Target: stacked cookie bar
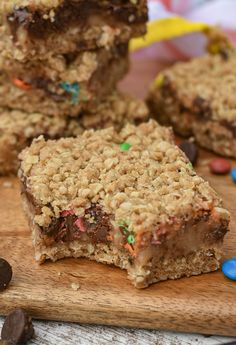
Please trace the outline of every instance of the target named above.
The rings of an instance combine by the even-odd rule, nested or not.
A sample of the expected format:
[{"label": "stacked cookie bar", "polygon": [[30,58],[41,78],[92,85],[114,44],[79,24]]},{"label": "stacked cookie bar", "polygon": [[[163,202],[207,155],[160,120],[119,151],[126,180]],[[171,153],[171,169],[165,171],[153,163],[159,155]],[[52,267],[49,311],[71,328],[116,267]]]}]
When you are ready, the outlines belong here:
[{"label": "stacked cookie bar", "polygon": [[111,95],[107,96],[105,100],[101,102],[98,106],[93,107],[89,110],[82,111],[80,115],[76,117],[47,115],[40,112],[32,112],[28,113],[17,109],[13,110],[6,108],[0,108],[0,175],[8,175],[17,172],[18,166],[18,154],[27,146],[31,143],[33,139],[41,135],[46,139],[54,139],[64,137],[76,136],[80,134],[86,129],[95,128],[93,129],[105,128],[113,126],[116,130],[120,130],[122,126],[129,122],[137,124],[148,119],[148,111],[144,102],[126,95],[116,92]]},{"label": "stacked cookie bar", "polygon": [[[27,0],[2,0],[0,6],[0,128],[0,140],[4,142],[13,142],[5,139],[8,135],[21,138],[16,140],[17,146],[13,146],[14,157],[25,144],[29,144],[33,137],[42,134],[49,138],[57,138],[65,135],[70,136],[77,132],[77,127],[81,130],[86,127],[85,123],[95,123],[96,127],[103,127],[113,123],[120,128],[125,120],[134,121],[137,117],[141,120],[146,118],[148,109],[138,101],[117,93],[116,86],[122,77],[127,73],[129,65],[128,43],[130,39],[144,34],[146,30],[147,12],[146,0],[106,0],[102,1],[94,0],[37,0],[33,1]],[[11,170],[10,165],[1,167],[0,174],[7,172],[15,172],[17,166],[15,158]],[[130,114],[126,117],[125,110],[130,109],[130,104],[135,108],[140,108],[138,114],[134,114],[134,119]],[[0,145],[0,161],[3,150]],[[32,123],[37,124],[32,132]],[[117,103],[117,110],[113,105]],[[94,120],[97,112],[98,118]],[[5,150],[3,156],[6,156]]]}]

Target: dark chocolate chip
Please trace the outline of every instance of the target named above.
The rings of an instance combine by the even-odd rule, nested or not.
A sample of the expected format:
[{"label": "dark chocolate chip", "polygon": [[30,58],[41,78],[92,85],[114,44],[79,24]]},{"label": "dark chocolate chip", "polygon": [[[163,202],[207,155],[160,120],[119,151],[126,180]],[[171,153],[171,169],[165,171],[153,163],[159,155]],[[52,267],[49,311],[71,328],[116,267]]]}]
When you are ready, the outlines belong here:
[{"label": "dark chocolate chip", "polygon": [[198,154],[198,149],[196,145],[194,143],[187,140],[185,141],[183,141],[179,146],[179,147],[185,154],[189,160],[193,165],[197,162]]},{"label": "dark chocolate chip", "polygon": [[39,78],[35,78],[26,82],[30,84],[30,85],[38,89],[39,89],[43,90],[46,94],[57,102],[61,102],[61,101],[65,100],[66,96],[63,94],[64,95],[57,94],[57,93],[50,90],[50,85],[52,82],[48,79]]},{"label": "dark chocolate chip", "polygon": [[203,98],[199,96],[198,96],[194,99],[193,104],[193,110],[194,114],[200,118],[201,119],[207,119],[211,118],[212,114],[212,111],[209,105],[208,101]]},{"label": "dark chocolate chip", "polygon": [[194,100],[194,105],[195,105],[200,108],[204,108],[206,105],[206,100],[203,98],[199,96],[197,96]]},{"label": "dark chocolate chip", "polygon": [[21,309],[14,309],[6,318],[1,332],[1,336],[2,340],[6,340],[13,343],[14,344],[26,344],[28,340],[29,340],[33,337],[34,333],[34,329],[33,327],[31,318],[27,315],[25,311]]},{"label": "dark chocolate chip", "polygon": [[87,233],[91,240],[95,243],[107,243],[109,242],[107,238],[109,234],[110,230],[111,232],[110,218],[108,214],[104,213],[100,206],[96,205],[92,205],[87,211],[86,209],[86,214],[89,214],[94,220],[93,224],[85,220],[86,230],[87,228]]},{"label": "dark chocolate chip", "polygon": [[[86,210],[85,214],[90,217],[81,219],[84,224],[85,231],[87,235],[93,243],[109,243],[108,237],[111,230],[110,216],[102,210],[101,206],[93,204],[91,207]],[[47,236],[53,238],[57,243],[58,241],[69,242],[78,239],[81,235],[83,231],[81,231],[75,222],[78,220],[78,216],[71,214],[52,219],[51,224],[46,228],[41,228],[42,233]],[[88,221],[88,219],[92,218],[93,222]]]},{"label": "dark chocolate chip", "polygon": [[48,236],[52,236],[56,234],[55,233],[61,228],[62,220],[62,218],[53,218],[51,222],[48,227],[44,227],[43,229],[43,233]]},{"label": "dark chocolate chip", "polygon": [[7,261],[2,258],[0,258],[0,291],[2,291],[7,288],[7,287],[11,280],[12,276],[12,269],[10,265]]},{"label": "dark chocolate chip", "polygon": [[221,49],[220,52],[219,52],[223,60],[226,61],[229,59],[231,52],[231,50],[226,48],[225,49]]},{"label": "dark chocolate chip", "polygon": [[234,123],[232,123],[226,120],[222,120],[221,122],[220,120],[220,124],[225,127],[232,132],[232,133],[235,139],[236,135],[236,124]]}]

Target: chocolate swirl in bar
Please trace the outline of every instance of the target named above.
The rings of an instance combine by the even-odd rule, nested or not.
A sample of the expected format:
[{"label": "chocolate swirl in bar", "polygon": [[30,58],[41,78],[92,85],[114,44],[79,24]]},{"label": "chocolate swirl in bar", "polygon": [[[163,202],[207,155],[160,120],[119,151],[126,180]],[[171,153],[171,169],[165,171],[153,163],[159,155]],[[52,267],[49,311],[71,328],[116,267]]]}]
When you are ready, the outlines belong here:
[{"label": "chocolate swirl in bar", "polygon": [[16,33],[19,27],[22,26],[26,29],[32,38],[43,39],[54,32],[58,33],[63,32],[70,26],[78,26],[78,22],[83,27],[87,26],[88,21],[91,16],[98,16],[107,20],[105,21],[112,26],[114,23],[114,19],[118,21],[129,25],[143,23],[147,21],[148,17],[147,10],[139,12],[139,7],[133,4],[129,1],[119,0],[115,0],[107,2],[106,3],[93,0],[78,1],[80,2],[68,1],[64,1],[61,5],[54,9],[52,9],[46,13],[39,10],[34,10],[28,7],[16,7],[12,13],[8,14],[7,18],[10,25],[13,37],[16,37]]}]

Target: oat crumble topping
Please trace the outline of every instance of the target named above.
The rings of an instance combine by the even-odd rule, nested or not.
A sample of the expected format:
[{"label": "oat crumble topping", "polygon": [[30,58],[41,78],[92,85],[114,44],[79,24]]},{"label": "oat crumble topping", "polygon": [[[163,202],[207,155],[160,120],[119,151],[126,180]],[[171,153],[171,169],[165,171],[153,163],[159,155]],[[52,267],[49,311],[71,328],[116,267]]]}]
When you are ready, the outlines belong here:
[{"label": "oat crumble topping", "polygon": [[[28,191],[32,194],[37,205],[41,205],[41,214],[35,216],[35,222],[42,227],[50,224],[52,217],[59,217],[62,211],[73,209],[78,216],[84,216],[84,210],[94,203],[101,204],[105,212],[113,215],[115,224],[122,220],[126,220],[133,232],[146,230],[151,231],[157,224],[173,222],[174,217],[189,219],[200,210],[221,206],[221,202],[207,182],[200,177],[196,175],[185,155],[174,145],[170,129],[159,126],[155,121],[151,120],[137,127],[128,123],[119,134],[112,128],[96,131],[92,130],[86,131],[79,137],[46,142],[42,137],[34,141],[30,148],[25,149],[21,155],[21,173],[26,182]],[[131,146],[129,150],[123,152],[120,148],[121,142],[128,142]]]}]

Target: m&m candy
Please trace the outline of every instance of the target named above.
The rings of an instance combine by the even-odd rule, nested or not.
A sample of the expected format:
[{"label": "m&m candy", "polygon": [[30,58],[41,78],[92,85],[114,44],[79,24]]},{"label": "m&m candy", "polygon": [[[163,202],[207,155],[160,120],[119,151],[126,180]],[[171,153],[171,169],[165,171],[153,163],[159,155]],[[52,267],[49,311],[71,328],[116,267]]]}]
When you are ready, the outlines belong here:
[{"label": "m&m candy", "polygon": [[210,171],[214,174],[222,175],[227,174],[230,172],[231,167],[231,163],[227,160],[223,158],[218,158],[211,160],[209,164]]},{"label": "m&m candy", "polygon": [[236,281],[236,258],[232,258],[232,259],[227,260],[223,262],[222,267],[222,271],[225,276],[230,279]]},{"label": "m&m candy", "polygon": [[236,182],[236,168],[233,168],[230,173],[231,177],[234,182]]}]

